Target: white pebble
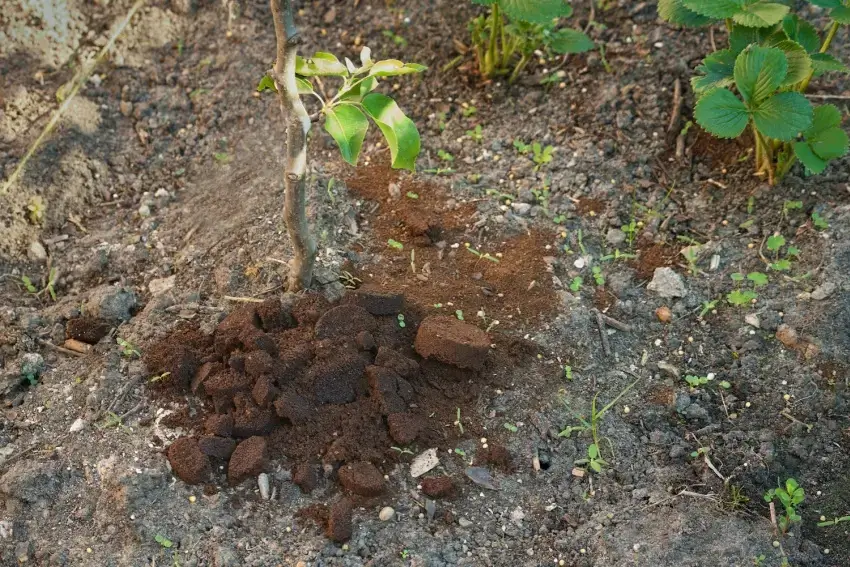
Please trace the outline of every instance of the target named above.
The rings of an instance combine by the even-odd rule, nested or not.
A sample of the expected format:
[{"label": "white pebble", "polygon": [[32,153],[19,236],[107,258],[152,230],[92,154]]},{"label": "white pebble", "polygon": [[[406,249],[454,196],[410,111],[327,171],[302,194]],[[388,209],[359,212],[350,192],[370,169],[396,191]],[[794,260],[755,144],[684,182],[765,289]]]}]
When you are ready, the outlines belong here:
[{"label": "white pebble", "polygon": [[379,519],[382,521],[388,521],[394,518],[395,514],[395,510],[391,507],[385,507],[380,510],[379,515]]}]

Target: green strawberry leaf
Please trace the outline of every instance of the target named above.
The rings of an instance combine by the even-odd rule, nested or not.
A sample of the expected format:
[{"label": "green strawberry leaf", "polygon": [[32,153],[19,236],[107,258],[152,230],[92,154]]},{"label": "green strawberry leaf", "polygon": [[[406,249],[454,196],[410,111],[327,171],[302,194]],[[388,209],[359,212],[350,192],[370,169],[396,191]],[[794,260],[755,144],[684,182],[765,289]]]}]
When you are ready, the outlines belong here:
[{"label": "green strawberry leaf", "polygon": [[727,89],[722,88],[710,91],[701,97],[697,103],[694,113],[697,122],[703,129],[720,138],[735,138],[743,132],[749,121],[749,113],[744,103]]},{"label": "green strawberry leaf", "polygon": [[848,136],[845,131],[840,128],[836,127],[827,129],[821,132],[814,138],[807,138],[806,141],[816,155],[825,160],[835,159],[846,155],[848,150]]},{"label": "green strawberry leaf", "polygon": [[810,3],[816,6],[826,8],[834,8],[839,7],[843,5],[842,0],[809,0]]},{"label": "green strawberry leaf", "polygon": [[707,25],[711,23],[713,19],[697,13],[684,6],[683,0],[659,0],[657,9],[659,17],[663,20],[672,24],[690,27],[699,27]]},{"label": "green strawberry leaf", "polygon": [[698,94],[705,92],[714,88],[729,86],[735,82],[733,77],[736,55],[731,49],[726,49],[717,51],[707,56],[695,70],[699,75],[692,77],[691,82],[693,91]]},{"label": "green strawberry leaf", "polygon": [[325,130],[333,137],[339,147],[343,160],[352,165],[356,165],[369,125],[368,119],[356,106],[344,103],[324,110],[326,117],[324,125]]},{"label": "green strawberry leaf", "polygon": [[820,47],[820,37],[816,28],[806,20],[800,18],[796,15],[787,15],[782,22],[782,28],[788,39],[795,41],[803,46],[807,52],[811,54],[819,51]]},{"label": "green strawberry leaf", "polygon": [[756,45],[751,45],[739,54],[736,60],[734,74],[736,85],[745,102],[752,106],[757,104],[774,93],[784,80],[788,71],[788,63],[783,51],[777,48],[763,47]]},{"label": "green strawberry leaf", "polygon": [[580,53],[589,51],[594,49],[595,45],[591,39],[585,34],[579,30],[568,28],[562,28],[551,33],[548,39],[548,44],[551,49],[558,53],[565,54]]},{"label": "green strawberry leaf", "polygon": [[729,37],[730,48],[736,55],[740,53],[751,44],[760,44],[776,31],[772,28],[756,28],[746,27],[736,23],[733,27]]},{"label": "green strawberry leaf", "polygon": [[813,67],[811,58],[803,46],[792,40],[785,40],[777,43],[773,46],[783,51],[786,57],[788,68],[787,74],[780,87],[785,87],[793,85],[802,81],[808,77],[812,71]]},{"label": "green strawberry leaf", "polygon": [[[498,0],[499,5],[505,13],[512,19],[518,20],[531,23],[546,24],[559,17],[568,17],[572,12],[571,7],[563,0]],[[488,4],[493,2],[479,2],[477,3]]]},{"label": "green strawberry leaf", "polygon": [[736,0],[682,0],[682,4],[688,9],[701,15],[709,18],[718,19],[730,18],[741,11],[740,1]]},{"label": "green strawberry leaf", "polygon": [[840,24],[850,24],[850,7],[846,6],[838,6],[833,9],[830,13],[830,17],[836,22]]},{"label": "green strawberry leaf", "polygon": [[850,72],[850,69],[834,56],[826,53],[814,53],[811,56],[813,66],[816,76],[830,71],[846,73]]},{"label": "green strawberry leaf", "polygon": [[770,138],[783,141],[789,141],[793,139],[800,133],[806,130],[812,124],[813,116],[812,104],[802,94],[795,92],[784,92],[775,95],[762,102],[753,112],[753,119],[756,126],[761,133]]},{"label": "green strawberry leaf", "polygon": [[393,168],[415,170],[415,162],[420,150],[420,138],[418,130],[412,120],[405,115],[394,100],[380,93],[370,93],[363,98],[362,104],[365,111],[375,122],[381,130],[390,148]]},{"label": "green strawberry leaf", "polygon": [[808,143],[801,141],[793,143],[793,149],[796,157],[804,165],[806,169],[815,174],[820,174],[827,168],[827,162],[815,154]]},{"label": "green strawberry leaf", "polygon": [[782,21],[789,11],[789,7],[785,5],[774,2],[760,1],[745,1],[741,7],[741,11],[731,16],[735,22],[748,27],[762,28],[772,26]]}]

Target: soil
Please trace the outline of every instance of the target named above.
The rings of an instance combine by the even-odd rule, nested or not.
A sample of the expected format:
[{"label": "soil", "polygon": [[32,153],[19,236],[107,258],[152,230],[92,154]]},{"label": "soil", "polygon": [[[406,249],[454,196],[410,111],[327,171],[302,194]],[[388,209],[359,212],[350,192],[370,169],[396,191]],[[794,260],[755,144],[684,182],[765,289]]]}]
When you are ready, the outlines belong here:
[{"label": "soil", "polygon": [[[370,132],[357,169],[340,160],[332,139],[314,124],[309,143],[310,216],[320,249],[313,288],[299,297],[284,293],[291,250],[283,224],[280,161],[284,140],[277,103],[253,91],[275,51],[267,3],[155,0],[140,11],[28,166],[0,211],[0,565],[98,566],[497,566],[745,566],[844,567],[850,563],[847,522],[817,525],[850,514],[850,286],[850,158],[835,161],[821,176],[808,177],[798,165],[774,188],[753,174],[749,140],[719,141],[692,126],[678,158],[674,139],[694,113],[688,77],[725,30],[676,30],[657,20],[655,2],[596,2],[589,34],[606,50],[530,64],[516,85],[481,81],[469,52],[467,22],[483,8],[470,3],[363,0],[301,3],[298,18],[306,53],[326,50],[355,59],[364,44],[376,55],[424,63],[426,74],[382,83],[419,127],[423,146],[416,174],[392,172],[380,133]],[[56,93],[103,44],[133,0],[102,2],[10,2],[0,14],[0,169],[7,178],[58,105]],[[792,477],[805,489],[800,521],[778,534],[763,495]],[[813,80],[811,92],[847,110],[848,77],[831,73]],[[658,267],[671,267],[683,283],[684,297],[662,297],[646,288]],[[539,165],[513,149],[515,140],[553,146],[552,162]],[[583,428],[593,409],[609,408],[598,421],[599,473],[586,462],[595,437]],[[420,478],[410,476],[414,460],[434,448],[440,463]],[[415,351],[419,329],[437,320],[425,358]],[[734,307],[726,298],[735,288],[756,291],[755,303]],[[683,85],[681,120],[670,129],[675,80]],[[590,3],[575,2],[570,26],[587,27]],[[766,250],[766,239],[779,232],[799,253]],[[731,273],[767,275],[766,285],[732,281]],[[846,28],[835,40],[837,57],[850,61]],[[806,7],[820,30],[827,21],[822,10]],[[41,219],[28,213],[36,196],[45,206]],[[478,331],[449,332],[461,317]],[[694,267],[680,252],[698,244]],[[769,264],[789,258],[791,270],[776,271]],[[482,141],[466,134],[481,125]],[[707,379],[692,388],[685,376]]]}]

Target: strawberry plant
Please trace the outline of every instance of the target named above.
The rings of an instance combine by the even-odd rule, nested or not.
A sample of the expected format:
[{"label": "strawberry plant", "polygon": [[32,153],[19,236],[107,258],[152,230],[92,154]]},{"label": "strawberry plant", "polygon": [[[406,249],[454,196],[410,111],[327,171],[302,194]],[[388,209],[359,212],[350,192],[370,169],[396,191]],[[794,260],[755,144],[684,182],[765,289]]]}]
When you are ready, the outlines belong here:
[{"label": "strawberry plant", "polygon": [[[585,52],[594,48],[594,44],[587,35],[578,30],[558,27],[559,19],[572,16],[572,7],[563,0],[473,0],[473,2],[490,7],[489,13],[473,19],[469,25],[473,48],[476,55],[480,74],[487,79],[508,75],[512,84],[533,58],[536,50],[542,49],[552,53],[564,54]],[[509,19],[506,23],[503,13]]]},{"label": "strawberry plant", "polygon": [[[403,112],[393,99],[375,91],[382,78],[423,72],[424,66],[392,59],[374,61],[368,48],[361,49],[359,66],[346,57],[344,63],[331,53],[319,52],[308,58],[300,57],[296,52],[302,41],[294,22],[292,0],[270,0],[277,44],[276,62],[258,84],[258,91],[275,91],[278,95],[287,133],[284,172],[285,200],[284,219],[295,251],[290,266],[289,290],[297,291],[310,286],[317,249],[316,242],[310,232],[306,214],[307,137],[313,120],[300,97],[307,96],[315,97],[321,105],[316,117],[324,117],[324,128],[336,142],[345,161],[356,166],[371,120],[380,129],[390,150],[392,167],[413,170],[420,150],[420,137],[415,124]],[[326,77],[340,79],[343,83],[332,97],[316,90],[312,81]]]},{"label": "strawberry plant", "polygon": [[829,9],[830,24],[823,38],[811,23],[790,12],[789,2],[762,0],[659,0],[658,12],[662,19],[677,25],[696,27],[724,21],[728,31],[729,47],[708,55],[697,68],[691,84],[697,100],[694,116],[699,125],[714,136],[721,138],[738,138],[749,126],[754,142],[755,166],[757,174],[766,176],[771,184],[782,178],[798,159],[810,173],[822,173],[829,161],[847,154],[849,136],[840,128],[841,112],[831,103],[815,107],[803,96],[813,78],[827,72],[850,72],[849,68],[828,52],[840,25],[850,24],[850,7],[847,0],[809,0],[813,5]]}]

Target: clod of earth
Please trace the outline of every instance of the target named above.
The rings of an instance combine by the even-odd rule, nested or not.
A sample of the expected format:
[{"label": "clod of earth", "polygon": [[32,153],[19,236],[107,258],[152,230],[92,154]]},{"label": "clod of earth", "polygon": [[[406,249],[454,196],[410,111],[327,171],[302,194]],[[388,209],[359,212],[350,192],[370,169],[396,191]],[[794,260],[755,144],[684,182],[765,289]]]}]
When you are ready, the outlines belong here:
[{"label": "clod of earth", "polygon": [[453,481],[449,476],[438,476],[436,477],[429,477],[422,480],[421,483],[423,493],[432,498],[443,498],[453,496],[456,488]]},{"label": "clod of earth", "polygon": [[211,473],[211,465],[208,457],[201,448],[197,440],[191,437],[183,437],[171,444],[167,451],[168,460],[175,475],[188,484],[200,484],[207,481]]},{"label": "clod of earth", "polygon": [[342,485],[348,490],[357,495],[369,497],[380,495],[384,490],[384,480],[383,476],[373,464],[366,462],[358,462],[344,465],[339,471],[339,478]]},{"label": "clod of earth", "polygon": [[228,467],[228,480],[231,485],[236,485],[248,478],[254,477],[260,473],[265,465],[266,460],[267,442],[263,437],[256,436],[245,440],[238,444],[230,459]]},{"label": "clod of earth", "polygon": [[377,316],[386,316],[395,315],[403,312],[404,302],[404,296],[400,294],[384,293],[377,291],[373,291],[366,288],[361,288],[346,296],[346,302],[359,306],[371,314]]},{"label": "clod of earth", "polygon": [[95,344],[108,334],[111,328],[110,324],[107,320],[91,317],[81,317],[67,321],[65,330],[66,338],[80,341],[89,344]]},{"label": "clod of earth", "polygon": [[463,368],[479,370],[483,368],[490,348],[491,341],[486,332],[470,324],[448,316],[430,316],[421,323],[416,337],[415,348],[418,354],[424,358],[433,358],[441,362]]},{"label": "clod of earth", "polygon": [[352,521],[353,503],[347,498],[342,498],[334,503],[330,509],[327,522],[326,533],[327,537],[333,541],[339,543],[349,540],[353,531]]}]

